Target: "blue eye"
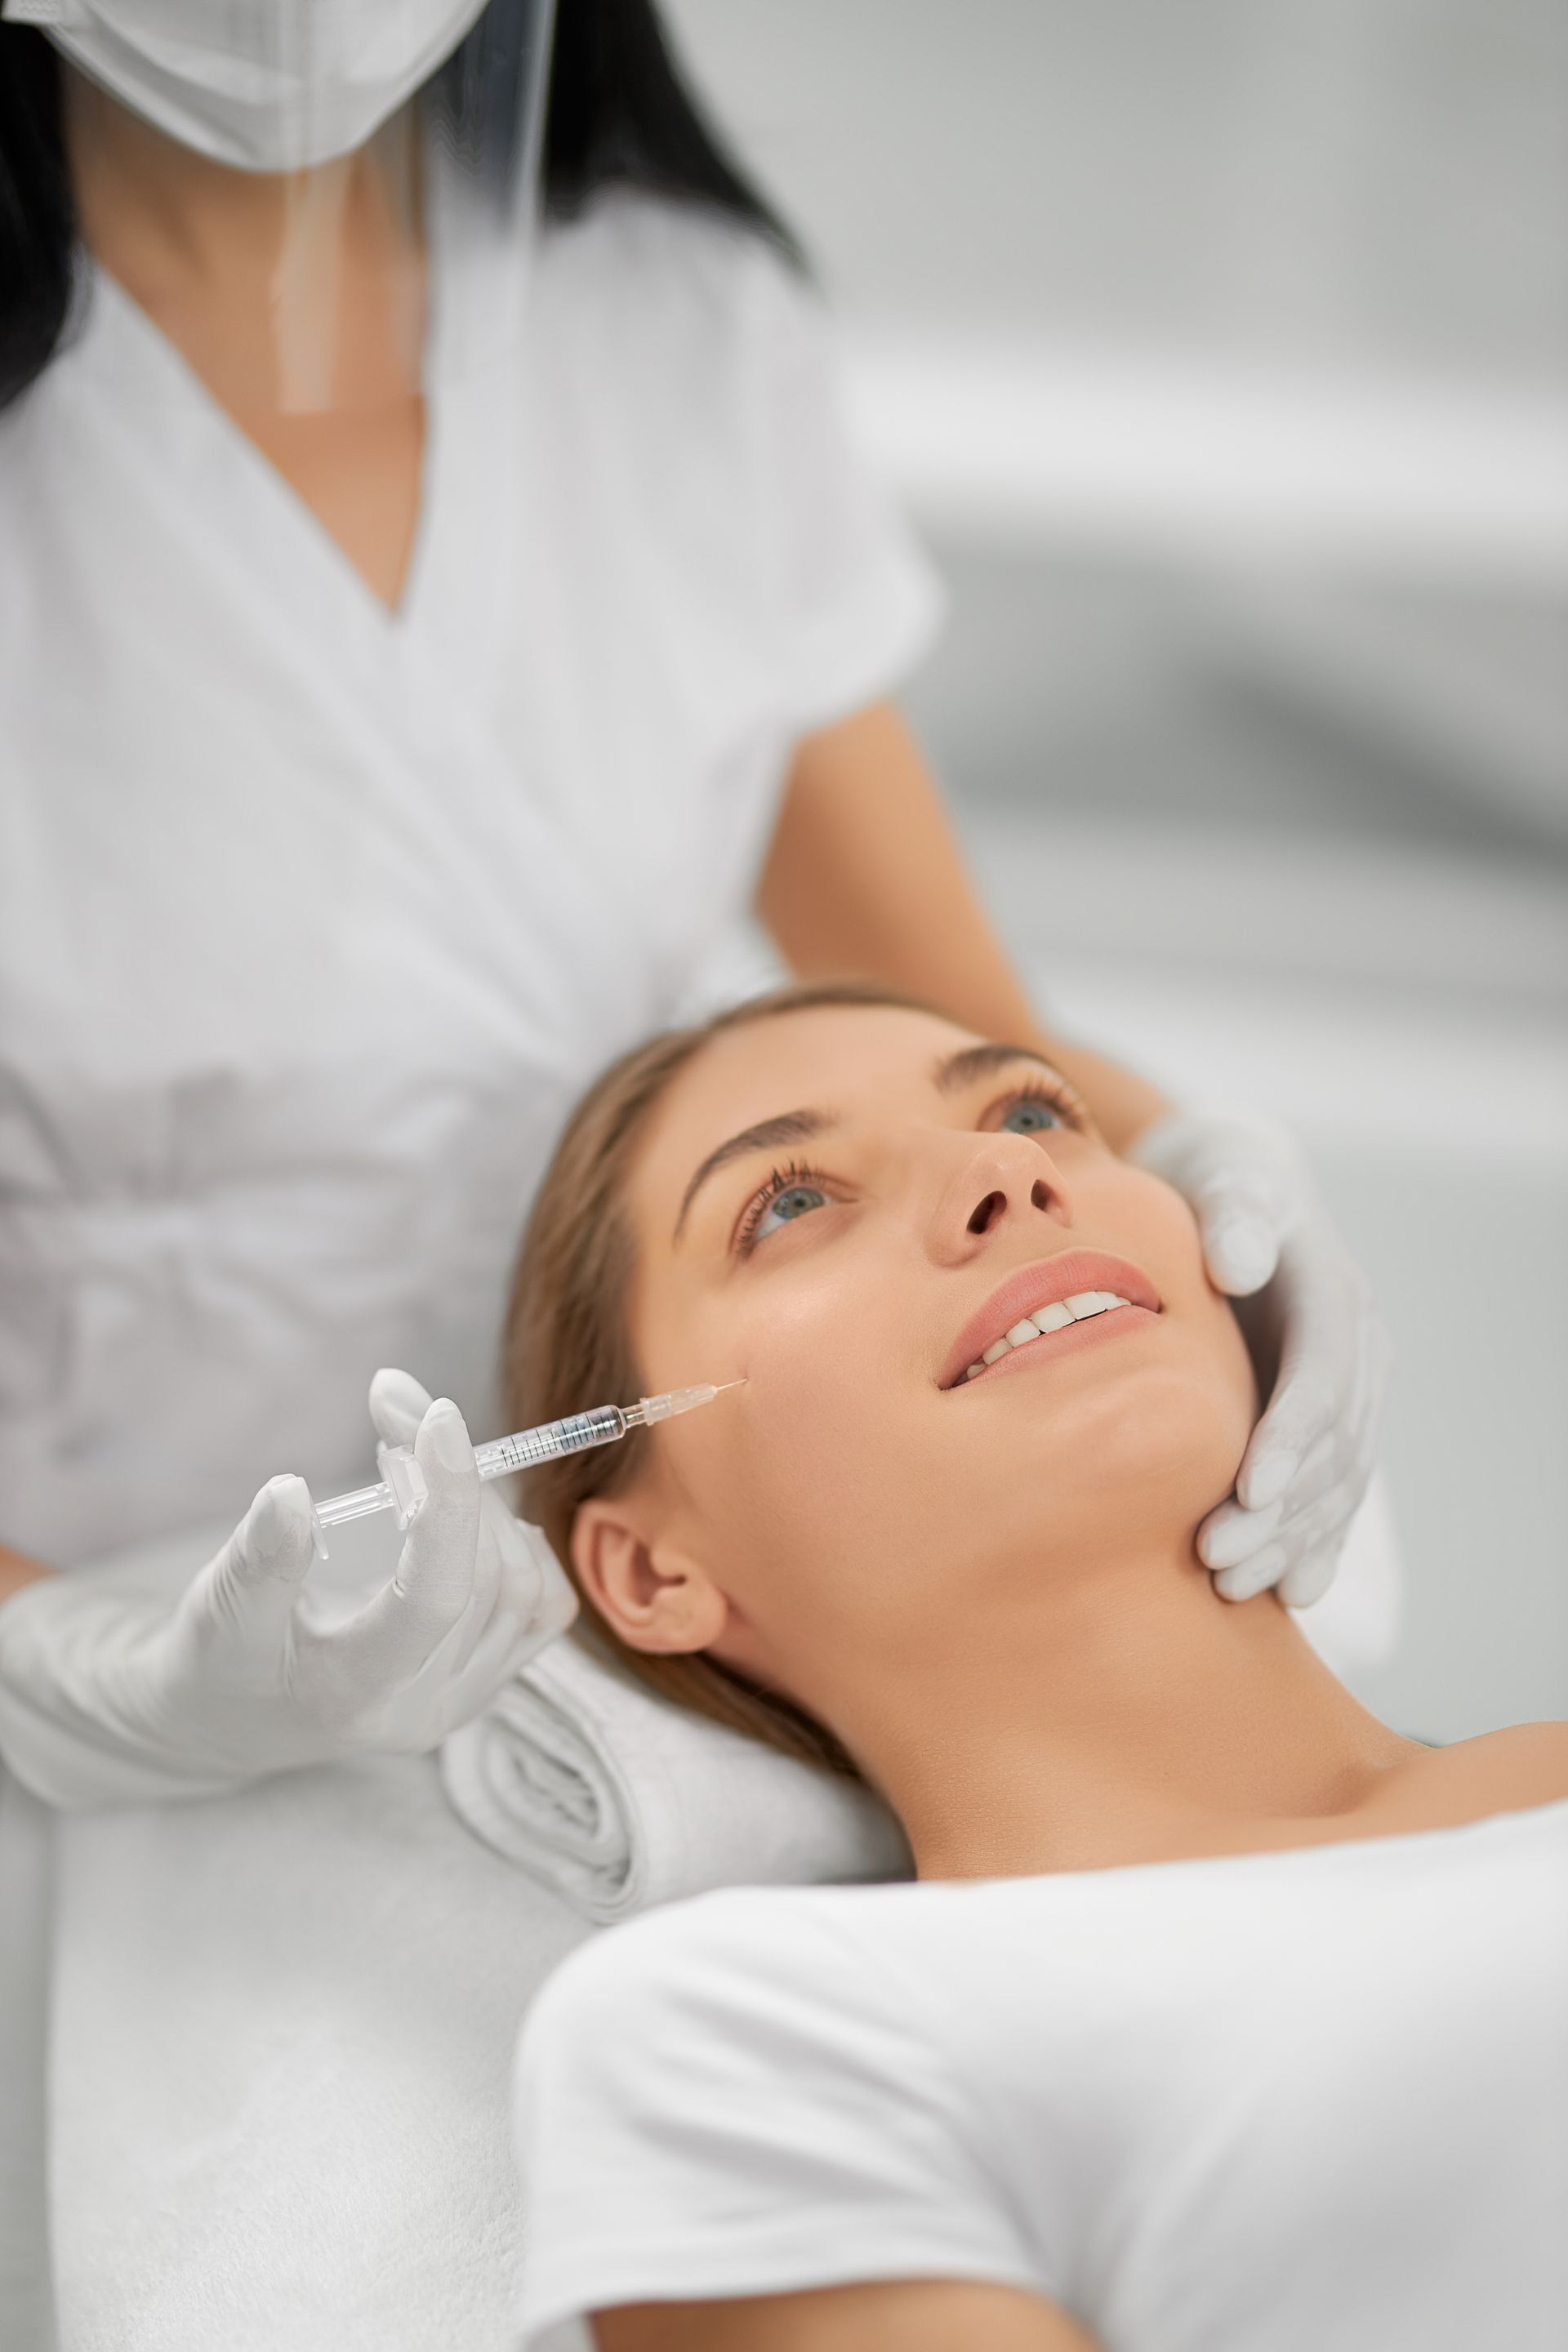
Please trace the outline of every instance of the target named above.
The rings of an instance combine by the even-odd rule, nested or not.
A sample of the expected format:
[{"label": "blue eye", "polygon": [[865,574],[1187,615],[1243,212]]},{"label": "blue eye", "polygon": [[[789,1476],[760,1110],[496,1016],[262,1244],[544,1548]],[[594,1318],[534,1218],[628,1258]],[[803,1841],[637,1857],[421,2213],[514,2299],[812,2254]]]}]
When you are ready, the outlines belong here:
[{"label": "blue eye", "polygon": [[753,1243],[776,1228],[773,1220],[779,1224],[793,1221],[816,1208],[826,1205],[826,1195],[815,1185],[795,1181],[774,1192],[766,1202],[761,1213],[752,1225],[746,1236],[748,1244]]},{"label": "blue eye", "polygon": [[1002,1122],[1003,1130],[1021,1133],[1031,1133],[1064,1126],[1066,1122],[1055,1106],[1042,1097],[1031,1095],[1017,1097],[1009,1108]]}]

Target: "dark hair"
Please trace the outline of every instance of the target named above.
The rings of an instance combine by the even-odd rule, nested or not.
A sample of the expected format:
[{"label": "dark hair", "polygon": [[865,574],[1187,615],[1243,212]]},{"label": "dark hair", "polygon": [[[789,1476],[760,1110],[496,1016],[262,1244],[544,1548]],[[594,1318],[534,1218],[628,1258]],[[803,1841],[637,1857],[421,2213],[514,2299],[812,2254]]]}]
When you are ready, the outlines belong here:
[{"label": "dark hair", "polygon": [[[573,218],[607,184],[623,184],[723,212],[770,239],[797,268],[803,259],[795,241],[707,123],[678,68],[651,0],[557,0],[542,141],[543,200],[549,216]],[[19,396],[48,365],[68,332],[77,288],[75,210],[64,142],[59,58],[43,33],[34,27],[0,25],[0,410]],[[505,75],[485,79],[485,62],[515,47],[527,37],[527,0],[493,0],[435,80],[437,92],[510,85]],[[482,125],[486,159],[515,153],[520,126],[510,121]]]}]

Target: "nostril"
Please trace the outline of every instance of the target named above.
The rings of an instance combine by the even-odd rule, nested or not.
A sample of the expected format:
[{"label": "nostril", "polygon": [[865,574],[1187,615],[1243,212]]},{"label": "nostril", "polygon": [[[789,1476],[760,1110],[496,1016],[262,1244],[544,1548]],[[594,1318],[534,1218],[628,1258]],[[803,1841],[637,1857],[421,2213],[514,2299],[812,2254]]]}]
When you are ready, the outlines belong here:
[{"label": "nostril", "polygon": [[1039,1211],[1048,1211],[1052,1205],[1052,1196],[1049,1187],[1044,1181],[1037,1180],[1032,1188],[1031,1194],[1031,1204]]},{"label": "nostril", "polygon": [[993,1190],[978,1203],[967,1223],[967,1231],[977,1235],[984,1234],[1005,1209],[1005,1195],[1000,1191]]}]

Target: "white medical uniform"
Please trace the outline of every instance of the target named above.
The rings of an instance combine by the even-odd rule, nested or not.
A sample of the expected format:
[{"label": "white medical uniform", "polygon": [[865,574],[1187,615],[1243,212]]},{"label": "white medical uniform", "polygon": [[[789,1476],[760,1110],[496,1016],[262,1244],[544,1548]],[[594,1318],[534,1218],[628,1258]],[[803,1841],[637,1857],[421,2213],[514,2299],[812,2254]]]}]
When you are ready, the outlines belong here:
[{"label": "white medical uniform", "polygon": [[585,2345],[576,2315],[626,2302],[742,2297],[884,2278],[954,2278],[1009,2284],[1055,2300],[1116,2352],[1561,2352],[1568,2309],[1568,1802],[1447,1831],[1268,1854],[1007,1881],[723,1893],[647,1916],[574,1954],[544,1990],[525,2028],[519,2066],[519,2144],[526,2195],[521,2340],[530,2352]]},{"label": "white medical uniform", "polygon": [[[520,343],[478,331],[508,299],[516,259],[434,220],[427,452],[419,526],[402,609],[389,615],[296,498],[115,285],[97,282],[79,336],[0,425],[0,1539],[61,1565],[197,1521],[234,1520],[268,1474],[295,1468],[326,1489],[364,1475],[368,1374],[388,1361],[453,1394],[484,1432],[508,1267],[527,1202],[563,1112],[600,1064],[666,1017],[751,896],[795,739],[881,696],[919,655],[934,615],[929,575],[850,452],[817,303],[759,237],[694,210],[619,196],[544,236]],[[43,2047],[24,1986],[54,1985],[54,2104],[84,2119],[92,2093],[72,2053],[120,2047],[161,2079],[157,2041],[106,1954],[133,1941],[142,1984],[180,1982],[182,1876],[214,1808],[142,1819],[135,1873],[106,1880],[89,1823],[60,1830],[60,1937],[51,1967],[0,1941],[0,2004],[26,2051]],[[106,2344],[210,2352],[212,2297],[186,2271],[187,2320],[118,2294],[101,2236],[73,2242],[68,2183],[57,2180],[56,2258],[95,2294]],[[257,1832],[301,1980],[352,2016],[358,1979],[288,1874],[289,1840]],[[220,2120],[203,2115],[200,2158],[168,2155],[181,2216],[267,2231],[267,2213],[224,2216]],[[215,1916],[201,1966],[239,1969],[249,1936],[237,1871],[200,1877]],[[339,1834],[327,1794],[289,1815],[321,1881]],[[270,1976],[254,1987],[258,2042],[291,2032],[299,1989]],[[220,2330],[233,2347],[249,2310],[271,2352],[317,2341],[241,2296]],[[376,2352],[438,2340],[400,2296],[382,2316]],[[493,2242],[455,2246],[452,2273],[506,2270]],[[7,1867],[0,1817],[0,1909],[40,1911]],[[0,2170],[37,2174],[14,2133]],[[182,2042],[205,2094],[222,2078]],[[0,2290],[25,2257],[0,2242]]]},{"label": "white medical uniform", "polygon": [[322,1480],[363,1473],[368,1374],[398,1362],[485,1421],[507,1270],[529,1194],[564,1111],[601,1063],[668,1014],[703,953],[749,902],[794,740],[886,691],[923,645],[933,609],[929,578],[847,448],[816,302],[757,236],[694,212],[621,198],[546,237],[518,352],[442,376],[442,346],[482,348],[461,310],[494,300],[498,256],[478,245],[434,256],[437,328],[423,509],[402,609],[389,615],[306,509],[112,282],[96,283],[84,332],[0,425],[0,1539],[58,1562],[228,1512],[280,1467]]}]

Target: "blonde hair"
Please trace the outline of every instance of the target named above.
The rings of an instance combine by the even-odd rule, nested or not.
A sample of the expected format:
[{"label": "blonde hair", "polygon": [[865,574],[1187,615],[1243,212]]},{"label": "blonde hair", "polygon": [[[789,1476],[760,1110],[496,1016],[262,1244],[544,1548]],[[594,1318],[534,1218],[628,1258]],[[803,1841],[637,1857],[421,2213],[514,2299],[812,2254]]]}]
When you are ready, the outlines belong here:
[{"label": "blonde hair", "polygon": [[[676,1076],[713,1038],[736,1028],[812,1009],[869,1006],[931,1013],[934,1008],[910,995],[866,982],[847,981],[784,987],[731,1007],[701,1024],[660,1034],[615,1061],[578,1103],[557,1145],[529,1216],[515,1269],[505,1325],[503,1367],[506,1426],[525,1428],[598,1403],[630,1402],[644,1390],[626,1318],[636,1266],[635,1240],[623,1205],[631,1169],[650,1114]],[[851,1776],[856,1769],[832,1734],[791,1702],[704,1654],[653,1654],[632,1648],[595,1612],[595,1631],[623,1665],[667,1698],[798,1758]],[[541,1528],[591,1611],[572,1559],[571,1538],[577,1510],[591,1498],[623,1491],[635,1483],[653,1440],[640,1430],[620,1441],[525,1473],[521,1501],[524,1516]]]}]

